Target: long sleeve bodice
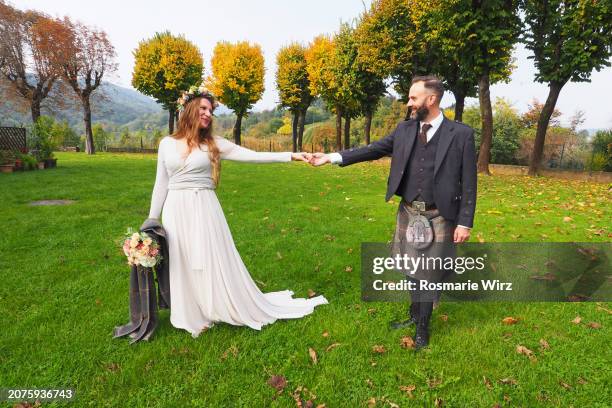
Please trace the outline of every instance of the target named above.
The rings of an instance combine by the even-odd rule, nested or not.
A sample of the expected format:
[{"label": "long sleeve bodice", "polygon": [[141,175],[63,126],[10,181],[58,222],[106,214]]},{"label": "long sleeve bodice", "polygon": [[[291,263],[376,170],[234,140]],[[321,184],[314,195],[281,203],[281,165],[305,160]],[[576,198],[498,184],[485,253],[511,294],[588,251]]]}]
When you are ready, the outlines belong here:
[{"label": "long sleeve bodice", "polygon": [[[170,136],[166,136],[160,142],[158,150],[157,169],[151,202],[149,218],[159,218],[167,195],[168,190],[178,189],[201,188],[216,189],[212,177],[212,166],[209,159],[206,145],[202,144],[199,149],[195,149],[183,160],[180,155],[178,141]],[[237,145],[221,137],[215,136],[215,141],[220,151],[220,159],[225,160],[259,163],[286,162],[291,161],[291,152],[270,153],[266,152],[257,152]]]}]

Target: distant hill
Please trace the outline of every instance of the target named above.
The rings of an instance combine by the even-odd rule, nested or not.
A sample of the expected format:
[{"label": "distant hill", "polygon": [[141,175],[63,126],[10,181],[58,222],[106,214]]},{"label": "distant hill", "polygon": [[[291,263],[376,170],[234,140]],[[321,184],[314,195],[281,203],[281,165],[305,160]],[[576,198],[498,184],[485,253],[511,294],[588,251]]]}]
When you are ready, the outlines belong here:
[{"label": "distant hill", "polygon": [[[167,129],[168,113],[151,98],[131,89],[106,82],[92,95],[92,123],[101,122],[112,127],[125,127],[131,130],[148,129]],[[55,92],[53,98],[67,100],[65,108],[50,110],[49,105],[53,104],[50,98],[43,102],[42,114],[52,116],[58,121],[67,120],[71,127],[80,132],[84,131],[82,108],[78,102],[67,98],[63,98]],[[0,107],[0,126],[26,126],[31,124],[31,115],[28,107],[23,106],[18,109],[16,101],[4,100]],[[230,114],[231,110],[222,105],[214,112],[217,116]],[[66,90],[67,93],[73,90]]]},{"label": "distant hill", "polygon": [[[147,115],[162,114],[162,108],[152,99],[134,90],[122,87],[105,81],[92,97],[92,121],[118,125],[123,125]],[[70,125],[78,131],[83,131],[83,116],[80,104],[75,101],[66,102],[66,108],[49,110],[50,99],[43,102],[42,113],[51,116],[60,121],[67,120]],[[17,108],[17,104],[8,100],[0,104],[0,124],[4,126],[13,126],[28,125],[32,122],[29,110]],[[58,99],[62,97],[56,93],[53,97]]]}]

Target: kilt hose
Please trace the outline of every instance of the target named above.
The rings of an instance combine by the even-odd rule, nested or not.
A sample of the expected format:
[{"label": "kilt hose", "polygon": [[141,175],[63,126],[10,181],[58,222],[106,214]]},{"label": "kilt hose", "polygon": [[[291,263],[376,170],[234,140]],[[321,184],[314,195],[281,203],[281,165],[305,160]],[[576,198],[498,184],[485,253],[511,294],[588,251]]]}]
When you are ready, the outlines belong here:
[{"label": "kilt hose", "polygon": [[[392,250],[393,256],[423,257],[427,258],[436,257],[443,258],[456,256],[456,249],[453,239],[455,224],[441,216],[438,209],[434,209],[423,211],[418,211],[410,206],[403,198],[399,205],[396,218],[396,227],[393,239]],[[419,290],[419,281],[424,280],[431,282],[441,282],[452,272],[441,269],[427,269],[419,268],[406,276],[417,284],[417,290],[410,291],[411,301],[409,312],[410,318],[414,319],[418,325],[428,325],[433,309],[433,302],[439,298],[439,291]],[[424,249],[415,249],[408,240],[406,233],[412,218],[419,214],[427,218],[431,222],[433,233],[433,243]]]}]

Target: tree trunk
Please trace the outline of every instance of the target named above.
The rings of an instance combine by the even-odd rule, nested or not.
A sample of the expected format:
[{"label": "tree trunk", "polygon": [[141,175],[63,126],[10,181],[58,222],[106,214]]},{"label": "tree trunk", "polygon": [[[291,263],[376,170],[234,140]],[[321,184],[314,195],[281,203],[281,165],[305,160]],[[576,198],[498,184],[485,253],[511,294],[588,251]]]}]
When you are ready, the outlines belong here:
[{"label": "tree trunk", "polygon": [[541,164],[545,141],[546,133],[552,113],[553,113],[558,97],[564,84],[559,82],[551,82],[549,85],[549,94],[540,114],[538,121],[536,135],[533,150],[531,157],[528,173],[531,177],[537,175]]},{"label": "tree trunk", "polygon": [[349,150],[350,146],[350,128],[351,120],[350,116],[346,116],[345,118],[344,133],[344,148]]},{"label": "tree trunk", "polygon": [[481,140],[478,157],[477,167],[478,173],[490,175],[489,166],[491,152],[493,129],[493,124],[492,109],[490,97],[489,82],[489,75],[487,71],[479,78],[479,97],[482,127]]},{"label": "tree trunk", "polygon": [[233,130],[234,143],[238,145],[241,145],[241,125],[243,114],[239,113],[237,113],[237,117]]},{"label": "tree trunk", "polygon": [[169,108],[169,118],[168,116],[169,122],[168,120],[169,128],[169,133],[171,136],[174,132],[174,126],[175,120],[174,122],[175,116],[175,109]]},{"label": "tree trunk", "polygon": [[292,122],[292,150],[294,153],[298,151],[298,124],[299,114],[298,110],[293,111]]},{"label": "tree trunk", "polygon": [[365,117],[364,132],[366,145],[370,145],[370,140],[371,126],[373,114],[372,112],[366,112]]},{"label": "tree trunk", "polygon": [[463,111],[464,113],[465,101],[465,95],[460,92],[453,92],[456,101],[455,104],[455,109],[454,113],[456,122],[457,121],[462,121]]},{"label": "tree trunk", "polygon": [[86,138],[86,153],[92,155],[90,154],[95,154],[95,148],[93,138],[92,128],[91,123],[91,109],[89,96],[84,96],[86,97],[82,97],[83,111],[84,115],[84,119]]},{"label": "tree trunk", "polygon": [[177,125],[178,128],[179,113],[178,109],[176,109],[175,112],[175,122]]},{"label": "tree trunk", "polygon": [[305,125],[306,115],[307,110],[305,108],[304,110],[300,110],[298,120],[298,151],[302,152],[303,141],[303,137]]},{"label": "tree trunk", "polygon": [[31,102],[31,112],[33,123],[36,123],[38,119],[41,115],[41,98],[34,96]]},{"label": "tree trunk", "polygon": [[336,108],[336,151],[338,151],[342,150],[342,113],[341,109],[338,105]]}]

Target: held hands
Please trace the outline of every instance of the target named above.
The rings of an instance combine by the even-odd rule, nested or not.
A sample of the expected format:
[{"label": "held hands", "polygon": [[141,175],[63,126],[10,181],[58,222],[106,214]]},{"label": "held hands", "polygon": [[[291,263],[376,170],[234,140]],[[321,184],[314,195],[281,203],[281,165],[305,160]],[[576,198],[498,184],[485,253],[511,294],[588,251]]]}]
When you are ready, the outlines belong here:
[{"label": "held hands", "polygon": [[322,153],[314,153],[309,161],[311,165],[316,166],[321,166],[328,163],[331,163],[331,159],[330,159],[329,155]]},{"label": "held hands", "polygon": [[320,166],[331,162],[329,155],[322,153],[314,153],[301,152],[297,153],[292,153],[291,158],[295,161],[302,161],[307,162],[314,166]]},{"label": "held hands", "polygon": [[303,161],[309,163],[312,158],[313,155],[311,153],[303,152],[300,152],[296,153],[292,153],[291,158],[294,161]]}]

